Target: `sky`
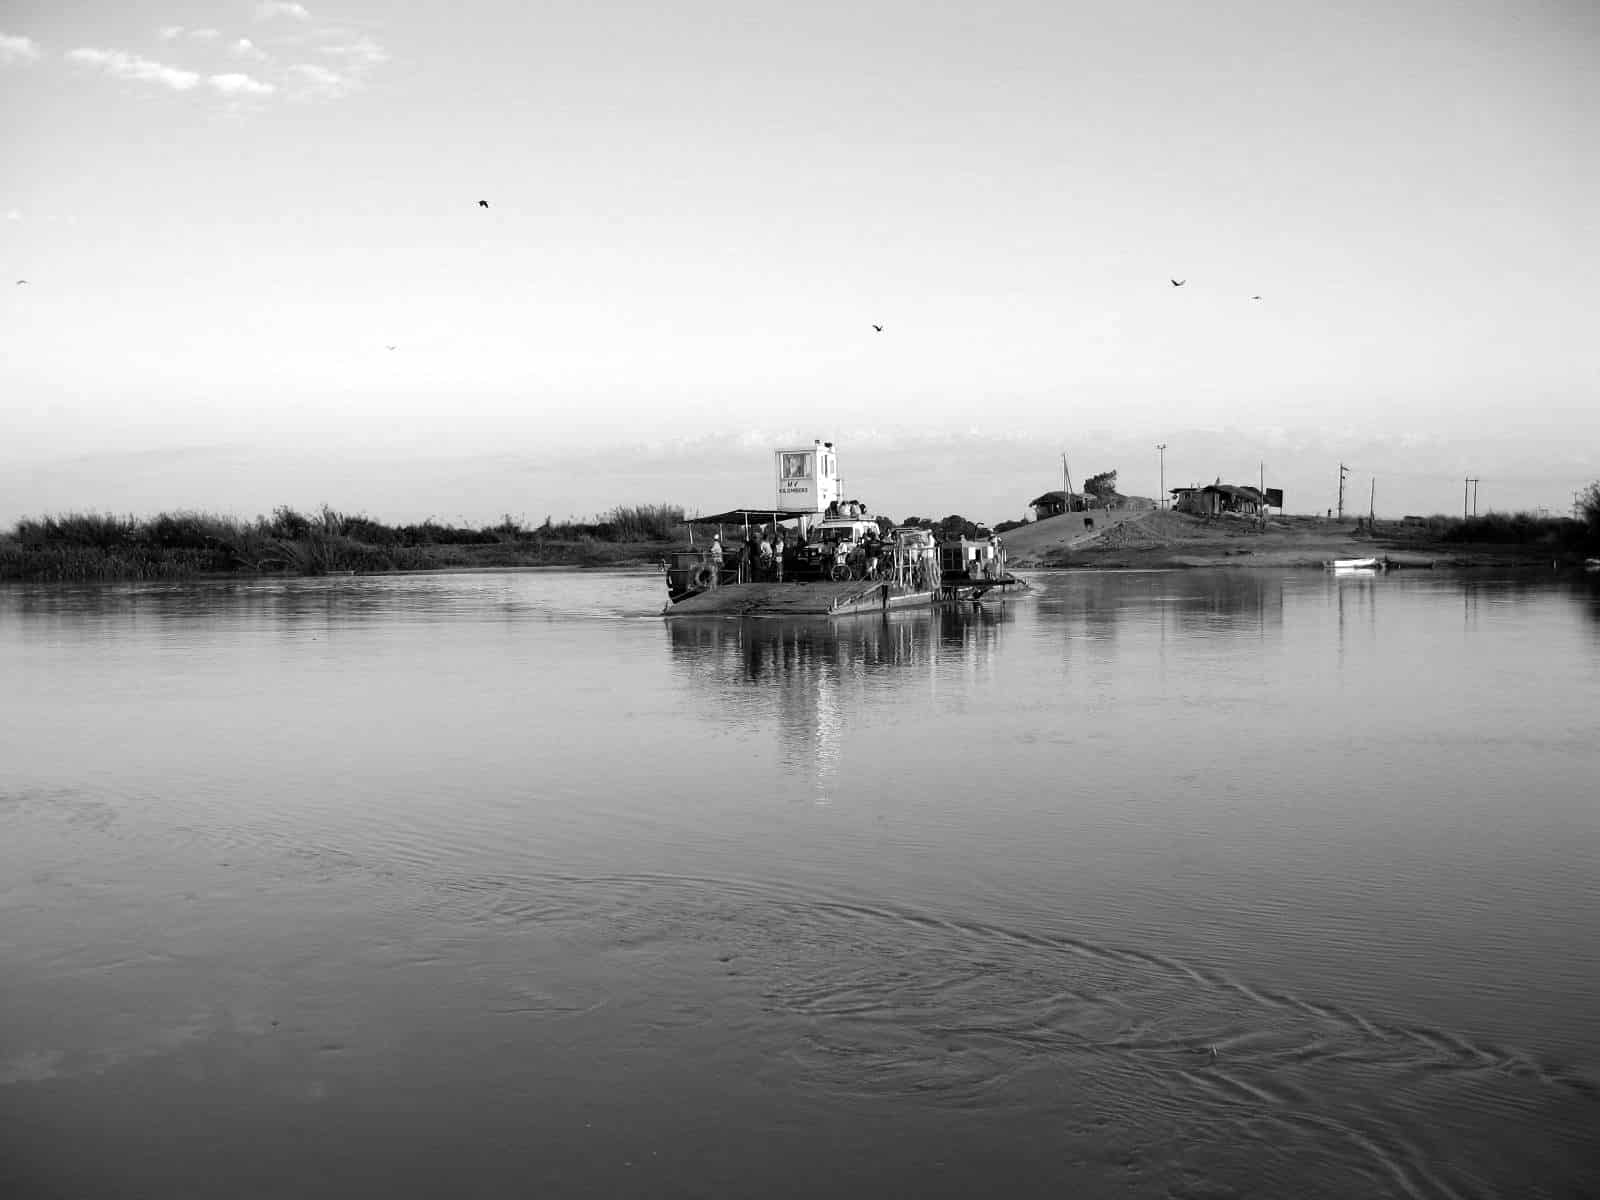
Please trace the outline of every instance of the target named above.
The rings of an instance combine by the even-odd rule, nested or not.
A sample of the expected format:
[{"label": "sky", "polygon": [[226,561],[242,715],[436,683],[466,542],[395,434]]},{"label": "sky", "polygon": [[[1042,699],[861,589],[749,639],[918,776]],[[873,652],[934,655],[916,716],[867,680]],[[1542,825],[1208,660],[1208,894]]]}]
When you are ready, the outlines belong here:
[{"label": "sky", "polygon": [[1217,479],[1282,486],[1289,512],[1334,508],[1343,462],[1349,510],[1460,512],[1464,476],[1477,476],[1481,508],[1563,510],[1600,471],[1600,354],[1593,289],[1600,251],[1600,8],[1587,0],[1328,3],[1029,2],[587,3],[469,0],[443,4],[6,0],[0,17],[0,524],[51,511],[201,509],[250,516],[284,503],[404,519],[583,518],[619,504],[678,503],[705,511],[771,501],[773,448],[835,440],[847,486],[884,512],[1013,519],[1062,476],[1114,469],[1128,494]]}]

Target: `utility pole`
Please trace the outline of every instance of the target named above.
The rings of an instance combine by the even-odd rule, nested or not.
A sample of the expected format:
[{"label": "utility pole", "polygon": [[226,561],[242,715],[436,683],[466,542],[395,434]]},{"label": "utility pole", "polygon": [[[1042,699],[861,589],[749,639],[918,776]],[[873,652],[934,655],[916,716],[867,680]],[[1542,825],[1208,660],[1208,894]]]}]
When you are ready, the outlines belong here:
[{"label": "utility pole", "polygon": [[1371,487],[1369,499],[1369,528],[1375,520],[1375,476],[1371,482]]},{"label": "utility pole", "polygon": [[1470,487],[1471,501],[1471,516],[1477,517],[1477,484],[1481,481],[1477,477],[1467,477],[1464,481],[1464,520],[1467,516],[1467,488]]},{"label": "utility pole", "polygon": [[1072,493],[1067,455],[1064,451],[1062,455],[1063,469],[1063,477],[1065,496],[1065,511],[1072,512]]},{"label": "utility pole", "polygon": [[1341,462],[1339,468],[1338,520],[1342,521],[1343,513],[1345,486],[1345,479],[1349,472],[1349,468]]},{"label": "utility pole", "polygon": [[[1159,507],[1165,509],[1167,502],[1167,495],[1164,485],[1164,452],[1166,448],[1166,443],[1161,443],[1156,446],[1159,456],[1160,483],[1159,502]],[[1575,494],[1575,508],[1576,506],[1576,492]]]},{"label": "utility pole", "polygon": [[1472,513],[1475,518],[1478,514],[1478,509],[1477,496],[1479,479],[1475,477],[1472,481],[1473,488],[1472,495]]}]

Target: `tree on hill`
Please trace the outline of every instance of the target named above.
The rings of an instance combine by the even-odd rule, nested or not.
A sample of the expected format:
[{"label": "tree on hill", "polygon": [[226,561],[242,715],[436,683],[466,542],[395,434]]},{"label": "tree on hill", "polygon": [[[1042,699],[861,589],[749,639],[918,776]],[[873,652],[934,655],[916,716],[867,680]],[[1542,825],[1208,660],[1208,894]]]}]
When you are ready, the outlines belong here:
[{"label": "tree on hill", "polygon": [[915,526],[930,530],[937,536],[943,538],[965,537],[970,538],[987,537],[991,531],[984,523],[976,522],[957,514],[953,514],[937,521],[928,518],[912,516],[904,519],[901,524],[907,526]]},{"label": "tree on hill", "polygon": [[953,538],[959,537],[976,538],[986,535],[980,531],[986,529],[982,525],[957,514],[951,514],[939,522],[935,527],[940,537]]},{"label": "tree on hill", "polygon": [[1085,493],[1103,500],[1116,494],[1117,471],[1113,470],[1089,477],[1084,483],[1083,487]]}]

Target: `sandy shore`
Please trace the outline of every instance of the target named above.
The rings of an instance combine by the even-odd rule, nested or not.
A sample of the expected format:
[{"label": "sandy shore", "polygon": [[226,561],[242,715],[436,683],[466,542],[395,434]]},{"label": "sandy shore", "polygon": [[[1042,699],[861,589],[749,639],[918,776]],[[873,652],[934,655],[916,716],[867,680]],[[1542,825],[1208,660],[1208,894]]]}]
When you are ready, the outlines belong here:
[{"label": "sandy shore", "polygon": [[1376,537],[1358,529],[1354,521],[1336,522],[1314,517],[1270,517],[1264,529],[1254,520],[1227,518],[1207,519],[1171,511],[1142,511],[1060,515],[1002,534],[1009,564],[1015,567],[1049,567],[1146,569],[1226,566],[1249,567],[1319,567],[1333,559],[1381,556],[1402,567],[1459,567],[1491,564],[1548,565],[1549,553],[1537,547],[1427,544],[1397,526],[1388,530],[1380,521]]}]

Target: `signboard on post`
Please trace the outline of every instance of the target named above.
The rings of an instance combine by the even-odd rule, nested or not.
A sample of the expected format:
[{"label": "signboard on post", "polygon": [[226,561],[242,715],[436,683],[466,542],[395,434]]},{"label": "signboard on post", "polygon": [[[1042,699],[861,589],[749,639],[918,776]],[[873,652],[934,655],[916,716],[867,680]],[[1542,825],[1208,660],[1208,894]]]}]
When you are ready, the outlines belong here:
[{"label": "signboard on post", "polygon": [[1277,508],[1281,510],[1283,506],[1283,493],[1281,489],[1269,488],[1264,491],[1264,501],[1266,506]]}]

